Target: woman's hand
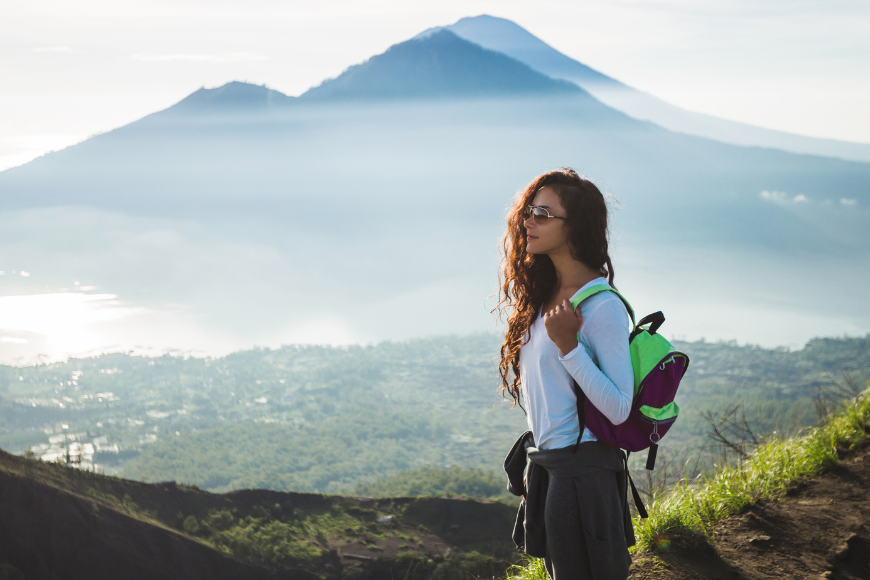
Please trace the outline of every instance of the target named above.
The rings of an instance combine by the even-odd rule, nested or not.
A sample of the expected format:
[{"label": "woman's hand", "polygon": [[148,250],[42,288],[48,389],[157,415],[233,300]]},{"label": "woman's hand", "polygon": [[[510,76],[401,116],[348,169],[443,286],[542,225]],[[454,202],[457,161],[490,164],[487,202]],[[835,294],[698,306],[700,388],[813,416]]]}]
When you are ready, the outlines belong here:
[{"label": "woman's hand", "polygon": [[582,316],[579,308],[575,311],[568,300],[563,300],[561,304],[557,305],[554,309],[544,314],[544,324],[549,338],[558,348],[562,356],[568,355],[578,345],[577,335],[582,325]]}]

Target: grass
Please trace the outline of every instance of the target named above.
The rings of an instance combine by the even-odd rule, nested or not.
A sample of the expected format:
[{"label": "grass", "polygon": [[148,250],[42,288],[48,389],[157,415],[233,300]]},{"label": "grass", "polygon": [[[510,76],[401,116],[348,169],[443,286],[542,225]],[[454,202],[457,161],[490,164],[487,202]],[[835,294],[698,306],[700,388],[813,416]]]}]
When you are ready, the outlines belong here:
[{"label": "grass", "polygon": [[[867,436],[867,426],[870,421],[870,387],[819,426],[808,429],[803,435],[787,439],[773,437],[766,440],[745,460],[739,464],[719,466],[713,475],[701,477],[693,481],[683,480],[666,493],[647,504],[649,519],[634,518],[634,528],[637,542],[634,553],[649,552],[665,547],[672,536],[684,534],[700,535],[710,539],[718,522],[763,499],[774,499],[782,496],[790,487],[804,479],[811,477],[838,463],[839,452],[850,448]],[[518,580],[546,580],[548,576],[542,560],[528,557],[523,564],[509,568],[508,577]]]},{"label": "grass", "polygon": [[649,518],[645,520],[638,518],[634,520],[637,542],[636,551],[647,551],[657,548],[664,539],[673,534],[686,532],[710,536],[716,523],[765,498],[776,498],[785,493],[791,485],[821,472],[839,461],[838,450],[848,449],[866,436],[866,426],[870,420],[870,391],[866,391],[848,403],[841,412],[831,417],[822,425],[808,429],[804,435],[788,439],[769,438],[740,464],[720,466],[714,474],[694,482],[681,481],[668,493],[652,502],[649,507]]},{"label": "grass", "polygon": [[507,569],[507,577],[518,580],[549,580],[549,576],[544,563],[544,559],[531,557],[525,554],[521,554],[522,562]]}]

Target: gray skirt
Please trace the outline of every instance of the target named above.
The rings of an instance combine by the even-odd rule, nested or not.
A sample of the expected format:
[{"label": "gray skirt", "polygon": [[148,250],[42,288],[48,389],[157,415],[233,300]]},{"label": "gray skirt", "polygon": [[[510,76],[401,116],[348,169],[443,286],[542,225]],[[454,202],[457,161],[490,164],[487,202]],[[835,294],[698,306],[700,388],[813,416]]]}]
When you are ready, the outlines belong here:
[{"label": "gray skirt", "polygon": [[627,485],[623,452],[598,442],[587,442],[580,444],[575,454],[572,447],[553,450],[527,449],[527,455],[530,462],[544,469],[547,474],[543,506],[547,556],[545,560],[550,577],[554,580],[594,579],[599,580],[623,580],[627,578],[631,559],[627,546],[635,544],[627,502]]}]

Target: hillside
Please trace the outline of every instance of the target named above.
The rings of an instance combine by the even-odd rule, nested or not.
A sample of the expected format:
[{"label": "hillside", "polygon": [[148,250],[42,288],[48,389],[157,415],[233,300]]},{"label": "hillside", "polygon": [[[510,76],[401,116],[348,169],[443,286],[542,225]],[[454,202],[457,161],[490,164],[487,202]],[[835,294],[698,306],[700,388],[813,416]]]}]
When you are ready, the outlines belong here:
[{"label": "hillside", "polygon": [[741,513],[718,523],[711,546],[702,540],[674,538],[670,543],[671,548],[635,561],[630,578],[637,580],[667,579],[682,580],[701,578],[730,578],[744,580],[776,578],[830,578],[856,580],[870,578],[870,530],[866,524],[870,519],[870,438],[866,438],[854,450],[843,453],[842,462],[827,472],[793,487],[781,501],[762,501]]},{"label": "hillside", "polygon": [[441,498],[381,500],[247,490],[219,496],[174,483],[146,484],[112,478],[0,453],[0,577],[34,580],[74,577],[101,579],[291,578],[302,580],[352,578],[432,578],[461,580],[468,573],[491,577],[501,575],[514,557],[510,533],[516,509],[505,504]]}]

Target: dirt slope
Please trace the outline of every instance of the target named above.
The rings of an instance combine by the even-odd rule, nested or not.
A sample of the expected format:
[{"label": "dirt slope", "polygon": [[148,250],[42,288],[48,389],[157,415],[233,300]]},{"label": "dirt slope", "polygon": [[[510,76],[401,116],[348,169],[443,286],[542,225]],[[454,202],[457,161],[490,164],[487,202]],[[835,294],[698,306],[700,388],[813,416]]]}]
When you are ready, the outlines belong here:
[{"label": "dirt slope", "polygon": [[671,551],[640,559],[633,564],[631,580],[644,580],[656,578],[680,580],[692,578],[727,579],[749,579],[793,578],[870,579],[870,437],[854,450],[844,455],[841,463],[829,471],[796,487],[781,501],[764,501],[736,516],[727,519],[717,525],[713,548],[702,541],[676,540]]},{"label": "dirt slope", "polygon": [[301,569],[272,570],[238,560],[173,531],[143,522],[113,510],[99,507],[93,503],[36,482],[15,478],[0,472],[0,489],[2,493],[0,504],[0,562],[6,565],[7,578],[16,578],[10,568],[17,571],[29,580],[91,578],[163,579],[178,578],[203,579],[241,579],[278,578],[315,580],[317,576]]},{"label": "dirt slope", "polygon": [[[442,498],[355,498],[246,489],[226,494],[213,494],[171,482],[151,484],[113,478],[13,456],[0,450],[0,580],[109,579],[202,579],[385,580],[397,577],[420,580],[432,577],[460,580],[470,573],[477,577],[500,577],[515,557],[509,535],[516,509],[502,503]],[[221,531],[232,532],[229,542],[215,543]]]}]

